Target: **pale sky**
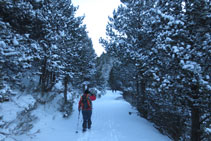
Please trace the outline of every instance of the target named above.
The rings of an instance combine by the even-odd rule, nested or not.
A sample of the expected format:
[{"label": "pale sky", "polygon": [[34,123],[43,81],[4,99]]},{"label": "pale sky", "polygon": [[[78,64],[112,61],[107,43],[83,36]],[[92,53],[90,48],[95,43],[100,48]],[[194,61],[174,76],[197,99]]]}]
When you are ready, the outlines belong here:
[{"label": "pale sky", "polygon": [[87,26],[87,29],[89,36],[92,40],[93,44],[93,46],[97,55],[99,56],[103,53],[104,49],[103,48],[99,42],[99,38],[101,37],[105,37],[106,27],[108,20],[108,16],[112,16],[113,10],[117,8],[120,3],[120,0],[72,0],[72,2],[74,5],[75,6],[79,6],[79,8],[77,11],[77,15],[75,16],[80,16],[85,15],[84,24],[88,25]]}]

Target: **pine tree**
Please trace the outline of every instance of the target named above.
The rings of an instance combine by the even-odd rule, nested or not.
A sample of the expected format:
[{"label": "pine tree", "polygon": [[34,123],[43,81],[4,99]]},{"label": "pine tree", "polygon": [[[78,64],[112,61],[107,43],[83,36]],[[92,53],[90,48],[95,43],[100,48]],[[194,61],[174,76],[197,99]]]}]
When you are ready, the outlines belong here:
[{"label": "pine tree", "polygon": [[[9,23],[3,21],[3,19],[0,19],[1,37],[0,36],[1,44],[1,61],[2,73],[4,74],[4,78],[9,82],[15,82],[15,84],[20,84],[21,79],[24,77],[24,72],[31,68],[32,64],[31,64],[35,57],[31,52],[35,49],[32,47],[31,46],[32,40],[29,39],[27,35],[21,35],[14,31],[13,30]],[[21,87],[21,85],[18,86]]]},{"label": "pine tree", "polygon": [[[74,83],[78,81],[82,81],[85,79],[90,79],[88,75],[92,72],[93,64],[93,59],[95,58],[95,54],[92,45],[91,40],[88,36],[86,31],[86,27],[82,25],[83,17],[75,17],[75,12],[77,9],[73,6],[69,0],[59,1],[55,1],[47,1],[42,4],[42,11],[41,15],[43,18],[47,17],[46,25],[43,29],[45,34],[44,39],[42,39],[43,45],[43,60],[41,80],[45,87],[48,85],[44,84],[49,81],[46,80],[46,74],[50,72],[50,74],[57,74],[58,79],[62,79],[64,82],[64,88],[65,86],[64,94],[65,100],[66,102],[67,85],[70,81]],[[55,84],[55,80],[54,82],[51,84]]]},{"label": "pine tree", "polygon": [[[205,132],[202,128],[203,126],[207,126],[205,120],[210,117],[210,96],[209,96],[211,89],[209,88],[211,84],[207,77],[210,76],[210,61],[209,57],[211,45],[210,36],[211,36],[210,31],[211,26],[210,23],[210,1],[185,1],[185,14],[186,28],[185,28],[189,35],[186,38],[186,43],[190,48],[189,57],[185,60],[184,58],[184,64],[183,68],[186,74],[192,77],[191,80],[189,76],[187,79],[189,81],[188,86],[191,90],[191,94],[188,94],[187,97],[191,111],[191,140],[195,141],[197,140],[201,140],[206,137]],[[189,65],[193,65],[193,68],[190,68]]]},{"label": "pine tree", "polygon": [[[1,59],[5,62],[4,65],[11,63],[19,64],[15,67],[9,70],[17,69],[23,71],[28,71],[30,75],[40,75],[39,85],[38,87],[43,94],[52,89],[56,81],[63,79],[68,81],[74,77],[80,75],[77,80],[82,79],[89,79],[92,77],[93,73],[95,54],[92,46],[91,39],[87,36],[86,27],[82,23],[83,17],[75,17],[75,11],[77,10],[69,0],[56,1],[52,0],[42,1],[8,1],[2,0],[0,2],[2,27],[1,34],[3,48],[1,53],[7,50],[10,52],[6,60],[6,54],[4,53]],[[13,43],[13,41],[18,44],[14,46],[8,46],[10,42]],[[10,73],[7,67],[3,66],[3,71]],[[21,77],[20,73],[16,72],[20,75],[16,75]],[[15,13],[14,10],[18,10]],[[29,70],[30,67],[33,70]],[[17,58],[22,58],[18,60]],[[12,73],[17,71],[13,71]]]},{"label": "pine tree", "polygon": [[94,82],[96,86],[99,90],[104,89],[105,89],[106,85],[106,81],[104,77],[103,78],[103,74],[100,69],[97,69],[95,73],[94,79],[95,81]]},{"label": "pine tree", "polygon": [[[200,13],[207,13],[208,7],[208,3],[204,1],[202,2],[188,2],[178,1],[178,3],[168,2],[164,2],[169,5],[169,9],[165,10],[161,9],[161,12],[157,12],[162,18],[162,23],[163,27],[161,32],[157,36],[157,45],[159,52],[163,52],[158,60],[162,62],[162,68],[163,68],[161,76],[166,75],[161,85],[165,89],[165,93],[168,93],[169,97],[173,97],[174,101],[171,105],[181,105],[176,108],[179,115],[181,108],[187,112],[183,113],[183,118],[188,117],[188,113],[191,112],[191,125],[188,124],[187,126],[191,126],[191,140],[201,140],[201,133],[205,133],[205,131],[198,132],[201,128],[200,115],[206,114],[206,118],[209,114],[207,116],[207,110],[203,111],[204,107],[208,108],[208,104],[207,100],[209,91],[209,83],[203,83],[206,79],[206,75],[205,70],[209,68],[203,65],[203,61],[207,60],[209,47],[203,48],[203,44],[209,44],[209,40],[207,43],[207,37],[203,38],[205,34],[209,39],[209,24],[205,22],[210,19],[205,15]],[[199,12],[197,17],[195,11]],[[172,92],[171,96],[169,92]],[[190,107],[191,111],[188,110]]]},{"label": "pine tree", "polygon": [[152,71],[151,63],[151,59],[153,54],[151,52],[154,41],[152,40],[154,35],[150,26],[147,25],[150,17],[150,6],[153,7],[153,1],[150,2],[146,1],[134,1],[126,1],[125,4],[127,6],[120,6],[117,11],[113,11],[113,18],[110,18],[110,21],[107,26],[107,34],[110,38],[111,41],[109,42],[105,40],[100,40],[104,44],[108,53],[110,53],[116,57],[121,61],[126,62],[130,62],[136,66],[137,73],[133,76],[137,78],[137,85],[136,89],[137,93],[141,98],[140,105],[144,105],[146,103],[146,84],[151,83],[149,77]]},{"label": "pine tree", "polygon": [[112,68],[109,74],[109,78],[108,82],[111,89],[113,90],[117,90],[122,91],[128,93],[133,93],[133,91],[132,90],[136,88],[134,87],[136,82],[134,80],[134,74],[136,74],[136,70],[134,65],[132,64],[116,62],[115,63]]},{"label": "pine tree", "polygon": [[[107,31],[108,39],[105,40],[101,39],[108,53],[109,53],[119,58],[123,63],[130,62],[136,66],[138,83],[137,90],[142,96],[139,102],[141,106],[141,112],[146,111],[144,117],[153,121],[169,133],[175,140],[192,138],[192,140],[201,140],[201,138],[206,137],[205,132],[201,127],[206,125],[209,116],[208,108],[211,103],[206,100],[210,99],[208,95],[210,92],[209,71],[209,65],[208,58],[210,51],[210,36],[209,31],[210,25],[209,12],[210,14],[208,1],[198,1],[194,2],[178,0],[176,1],[163,0],[155,1],[143,1],[123,0],[124,5],[120,6],[117,11],[114,11],[113,16],[107,26]],[[192,136],[190,134],[189,127],[191,127]],[[192,112],[191,118],[188,114]],[[205,61],[207,65],[202,65]]]}]

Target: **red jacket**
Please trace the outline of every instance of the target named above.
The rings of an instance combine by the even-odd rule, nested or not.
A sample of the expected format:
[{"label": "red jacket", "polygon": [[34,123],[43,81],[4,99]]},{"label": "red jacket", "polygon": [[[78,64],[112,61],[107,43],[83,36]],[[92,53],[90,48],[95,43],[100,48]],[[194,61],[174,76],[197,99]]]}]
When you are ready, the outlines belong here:
[{"label": "red jacket", "polygon": [[[84,110],[82,104],[82,96],[86,95],[86,94],[83,94],[80,99],[78,106],[79,111],[82,107],[82,110]],[[89,99],[92,101],[96,100],[96,96],[95,95],[91,95],[87,94],[88,98],[89,96]],[[92,107],[89,108],[85,110],[92,110]]]}]

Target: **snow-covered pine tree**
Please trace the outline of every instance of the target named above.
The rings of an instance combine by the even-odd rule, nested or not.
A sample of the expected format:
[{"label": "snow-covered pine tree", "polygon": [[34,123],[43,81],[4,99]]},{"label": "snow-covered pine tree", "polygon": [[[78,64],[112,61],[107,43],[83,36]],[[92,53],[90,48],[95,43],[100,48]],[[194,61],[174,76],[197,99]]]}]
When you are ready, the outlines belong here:
[{"label": "snow-covered pine tree", "polygon": [[[72,37],[66,40],[66,45],[64,45],[60,48],[64,51],[60,51],[62,63],[61,74],[65,79],[65,83],[71,82],[71,84],[75,87],[81,88],[81,84],[85,81],[92,80],[89,78],[92,78],[95,67],[94,65],[95,53],[93,49],[92,43],[90,38],[88,36],[85,26],[82,25],[82,19],[84,18],[78,18],[73,25],[69,25],[69,33]],[[72,26],[76,26],[78,28],[73,29],[72,30]]]},{"label": "snow-covered pine tree", "polygon": [[[210,91],[209,71],[210,67],[208,60],[210,61],[209,55],[210,53],[210,36],[209,31],[210,25],[209,12],[210,14],[208,1],[199,2],[181,1],[183,0],[173,1],[164,0],[147,2],[148,1],[137,1],[129,0],[127,1],[123,1],[125,5],[118,8],[117,12],[114,11],[113,16],[107,26],[107,32],[108,38],[105,40],[100,39],[106,48],[107,52],[114,55],[124,62],[131,61],[137,66],[138,74],[142,83],[140,84],[143,103],[142,108],[147,111],[148,119],[154,121],[157,125],[162,127],[163,132],[167,132],[176,140],[181,139],[188,139],[190,138],[200,140],[204,137],[205,130],[201,128],[209,123],[209,114],[210,99],[209,95]],[[207,62],[208,65],[204,65],[202,61]],[[192,113],[192,117],[188,116],[191,111]],[[147,78],[147,81],[143,81],[143,78]],[[202,7],[200,11],[198,7]],[[144,11],[139,10],[144,8]],[[190,133],[192,129],[192,136]]]},{"label": "snow-covered pine tree", "polygon": [[[45,4],[45,8],[46,14],[50,17],[49,24],[49,28],[51,29],[47,36],[48,36],[47,41],[48,39],[51,44],[51,48],[49,51],[47,59],[48,68],[55,74],[57,74],[57,79],[59,80],[63,80],[64,82],[64,98],[65,104],[67,101],[67,86],[69,78],[70,77],[72,77],[72,67],[71,65],[73,62],[71,57],[76,54],[78,53],[74,51],[74,47],[77,42],[80,42],[76,40],[79,39],[74,35],[81,34],[77,32],[80,25],[82,22],[82,18],[76,18],[75,15],[76,8],[73,6],[69,0],[66,0],[62,1],[49,1],[50,5],[49,7],[49,4]],[[47,14],[50,13],[50,15]],[[52,12],[47,12],[50,11]]]},{"label": "snow-covered pine tree", "polygon": [[19,84],[20,89],[22,86],[20,82],[23,77],[24,77],[24,73],[30,68],[31,68],[31,64],[34,59],[34,57],[31,53],[34,48],[32,47],[31,46],[31,41],[26,34],[22,35],[18,34],[18,32],[13,30],[9,23],[5,22],[4,22],[2,18],[0,18],[1,38],[0,36],[1,44],[1,65],[2,69],[1,69],[4,76],[4,79],[8,81],[6,82],[11,82],[11,80],[14,84],[12,85],[15,86],[15,84]]},{"label": "snow-covered pine tree", "polygon": [[[173,83],[177,83],[174,79],[178,78],[178,74],[180,74],[179,67],[179,63],[180,57],[179,53],[178,48],[182,46],[183,40],[182,35],[186,34],[183,28],[185,23],[181,20],[182,6],[182,1],[159,1],[155,4],[155,8],[150,11],[151,17],[148,23],[148,26],[151,26],[153,30],[151,32],[153,35],[154,44],[151,51],[154,55],[151,59],[151,67],[154,68],[152,72],[152,83],[148,87],[152,90],[148,90],[150,102],[150,109],[154,109],[154,111],[150,113],[152,119],[157,125],[161,126],[165,130],[177,141],[181,136],[185,136],[184,130],[186,130],[184,122],[188,113],[186,110],[181,107],[178,107],[180,101],[176,100],[179,94],[182,94],[174,89],[177,85]],[[183,114],[180,112],[183,111]],[[157,118],[154,117],[161,117]]]},{"label": "snow-covered pine tree", "polygon": [[[4,60],[6,65],[9,65],[9,67],[5,66],[2,68],[5,69],[4,75],[6,76],[4,78],[8,80],[9,77],[15,79],[13,78],[17,78],[18,82],[13,81],[13,86],[14,86],[19,83],[19,88],[25,88],[24,84],[20,83],[20,79],[24,78],[28,79],[27,76],[32,76],[34,72],[37,69],[32,68],[32,63],[34,66],[35,59],[39,58],[38,49],[39,51],[39,46],[37,42],[32,39],[31,38],[31,34],[33,29],[32,27],[35,17],[32,6],[29,2],[25,1],[9,1],[1,0],[0,3],[1,10],[0,14],[1,18],[1,22],[4,23],[3,29],[1,31],[1,37],[5,44],[4,51],[2,52],[7,52],[6,54],[4,53]],[[12,58],[17,60],[16,64]],[[15,51],[16,55],[11,51]],[[12,61],[14,65],[10,65]],[[13,53],[13,58],[12,56]],[[15,77],[13,76],[16,75]]]},{"label": "snow-covered pine tree", "polygon": [[100,69],[96,68],[96,70],[94,78],[94,83],[99,90],[102,90],[106,88],[106,82],[107,82],[103,76],[104,75],[101,71]]},{"label": "snow-covered pine tree", "polygon": [[73,30],[77,29],[80,24],[81,20],[81,18],[75,18],[74,16],[76,9],[71,3],[69,0],[57,1],[50,0],[48,1],[40,1],[40,3],[41,7],[37,10],[36,11],[37,22],[41,21],[43,23],[41,29],[38,34],[40,33],[40,38],[38,38],[39,42],[42,47],[42,50],[40,50],[40,67],[41,65],[40,72],[40,80],[39,87],[40,87],[43,94],[47,91],[51,90],[57,80],[55,79],[60,79],[60,75],[63,74],[63,70],[61,70],[65,67],[63,63],[64,63],[63,59],[67,54],[72,52],[73,45],[72,47],[73,34],[77,34],[78,33]]},{"label": "snow-covered pine tree", "polygon": [[1,10],[0,14],[3,21],[10,23],[10,24],[13,28],[14,29],[20,34],[29,34],[29,32],[32,32],[32,25],[34,21],[35,15],[34,10],[33,12],[33,7],[30,3],[29,1],[15,0],[16,1],[10,0],[1,0],[0,3]]},{"label": "snow-covered pine tree", "polygon": [[[207,101],[209,98],[209,92],[210,82],[207,81],[206,76],[211,75],[207,72],[208,66],[203,64],[206,62],[209,55],[209,48],[207,45],[211,43],[207,40],[210,36],[209,30],[210,26],[209,22],[205,22],[210,20],[207,14],[209,5],[208,2],[204,1],[199,2],[179,1],[175,2],[171,1],[161,1],[164,2],[160,5],[158,5],[160,11],[156,11],[160,18],[162,28],[162,32],[159,32],[157,36],[156,43],[157,51],[162,54],[158,55],[158,60],[162,62],[159,71],[160,78],[162,78],[160,91],[165,93],[165,95],[167,94],[170,99],[166,101],[173,103],[169,106],[173,108],[175,113],[177,113],[183,121],[188,118],[186,121],[186,132],[188,135],[182,138],[190,138],[190,130],[187,130],[191,126],[191,140],[202,140],[203,134],[206,132],[202,129],[201,129],[203,118],[206,117],[205,119],[210,116],[208,111],[209,102]],[[191,113],[191,117],[189,117],[189,113]],[[205,63],[209,65],[209,62]]]},{"label": "snow-covered pine tree", "polygon": [[187,75],[186,80],[186,88],[189,88],[189,90],[186,94],[186,98],[189,104],[187,108],[190,108],[191,112],[191,140],[195,141],[198,140],[207,140],[209,135],[206,134],[206,128],[210,127],[211,120],[210,109],[210,102],[211,104],[210,95],[211,91],[210,87],[211,85],[211,81],[209,77],[211,76],[211,69],[210,67],[211,63],[210,59],[211,47],[211,39],[210,41],[211,35],[211,16],[210,1],[202,0],[204,1],[185,1],[184,6],[184,19],[186,27],[185,29],[189,36],[185,37],[186,44],[189,48],[188,52],[186,56],[181,64],[184,72]]},{"label": "snow-covered pine tree", "polygon": [[[128,62],[132,62],[132,64],[136,65],[137,70],[133,77],[137,79],[136,81],[137,83],[136,91],[140,98],[140,105],[144,106],[147,102],[146,97],[146,91],[145,93],[147,83],[151,83],[149,78],[151,75],[151,70],[154,70],[151,66],[151,59],[154,54],[151,53],[153,42],[153,35],[151,31],[152,30],[150,26],[147,26],[148,22],[148,18],[150,18],[149,13],[151,9],[149,8],[153,8],[153,1],[136,1],[130,0],[132,1],[124,1],[125,5],[121,5],[118,10],[113,12],[113,18],[110,18],[110,21],[107,26],[107,34],[110,38],[107,40],[100,40],[105,45],[107,52],[112,54],[116,56],[120,61]],[[148,112],[145,110],[144,115],[146,118]]]},{"label": "snow-covered pine tree", "polygon": [[77,48],[78,55],[76,56],[74,56],[74,62],[72,65],[74,66],[75,70],[74,78],[72,80],[73,83],[75,80],[75,84],[81,87],[83,82],[89,82],[89,86],[92,87],[96,85],[96,84],[92,83],[96,80],[94,80],[94,75],[96,71],[95,63],[96,55],[94,51],[91,39],[89,38],[87,33],[85,29],[86,28],[84,28],[81,35],[82,39],[80,40],[81,42],[76,46]]},{"label": "snow-covered pine tree", "polygon": [[134,96],[135,94],[133,90],[136,88],[136,81],[134,81],[134,74],[136,70],[136,66],[130,63],[118,63],[116,62],[113,66],[111,70],[109,75],[109,79],[108,81],[109,85],[112,90],[117,90],[122,91],[126,93],[133,93]]},{"label": "snow-covered pine tree", "polygon": [[102,53],[101,56],[97,57],[96,60],[96,73],[95,78],[96,82],[95,83],[97,84],[99,89],[104,89],[109,86],[108,82],[109,78],[109,74],[112,68],[113,64],[116,60],[117,59],[111,56],[107,53]]},{"label": "snow-covered pine tree", "polygon": [[[54,1],[48,0],[50,1],[41,1],[39,2],[41,6],[40,8],[35,10],[36,14],[36,20],[37,22],[41,21],[41,26],[37,27],[34,28],[39,30],[38,31],[33,37],[37,37],[37,41],[38,41],[41,47],[41,49],[39,53],[40,54],[39,63],[39,70],[40,78],[38,87],[41,91],[42,95],[46,92],[50,91],[54,85],[56,81],[56,73],[58,70],[57,66],[58,56],[58,49],[56,45],[57,40],[58,42],[60,28],[59,23],[62,22],[61,19],[62,15],[57,16],[57,9],[59,8],[57,4],[58,1]],[[59,10],[58,13],[60,12]],[[36,36],[39,35],[41,36]]]},{"label": "snow-covered pine tree", "polygon": [[[75,17],[75,12],[77,9],[73,6],[69,0],[57,1],[52,0],[44,1],[10,1],[0,0],[1,12],[1,16],[3,21],[7,21],[11,27],[13,29],[19,34],[23,34],[24,40],[27,40],[25,44],[29,47],[27,52],[20,54],[26,55],[31,55],[30,62],[32,61],[33,65],[33,70],[35,75],[40,75],[39,87],[43,93],[50,90],[54,85],[57,79],[63,79],[66,74],[72,77],[74,71],[81,75],[83,75],[81,71],[86,69],[79,69],[77,65],[73,70],[75,61],[84,62],[84,59],[88,60],[89,63],[84,63],[84,66],[88,65],[92,62],[95,57],[95,54],[91,43],[91,39],[88,37],[85,26],[82,26],[83,17]],[[23,44],[23,39],[9,37],[13,40],[16,41],[20,44]],[[84,50],[89,58],[80,58],[80,55]],[[8,30],[1,30],[4,35],[10,31]],[[26,57],[24,61],[22,57],[23,62],[29,62],[29,58]],[[3,44],[6,49],[8,44]],[[89,69],[88,73],[94,72]],[[10,33],[14,33],[12,29]],[[23,65],[27,68],[26,64]],[[14,10],[18,10],[15,13]],[[93,67],[93,62],[91,66]],[[72,59],[77,58],[79,59]]]}]

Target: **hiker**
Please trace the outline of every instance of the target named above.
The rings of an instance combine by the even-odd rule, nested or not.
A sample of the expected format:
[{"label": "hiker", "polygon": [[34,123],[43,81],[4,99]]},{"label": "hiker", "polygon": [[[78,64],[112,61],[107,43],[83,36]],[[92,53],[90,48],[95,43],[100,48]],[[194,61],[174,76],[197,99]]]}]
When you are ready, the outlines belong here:
[{"label": "hiker", "polygon": [[92,100],[93,102],[96,98],[97,97],[93,94],[92,94],[87,90],[85,90],[84,94],[81,96],[78,107],[79,113],[81,109],[82,110],[83,120],[83,125],[82,123],[83,131],[86,131],[86,128],[90,129],[91,127],[92,121],[91,123],[92,107]]}]

